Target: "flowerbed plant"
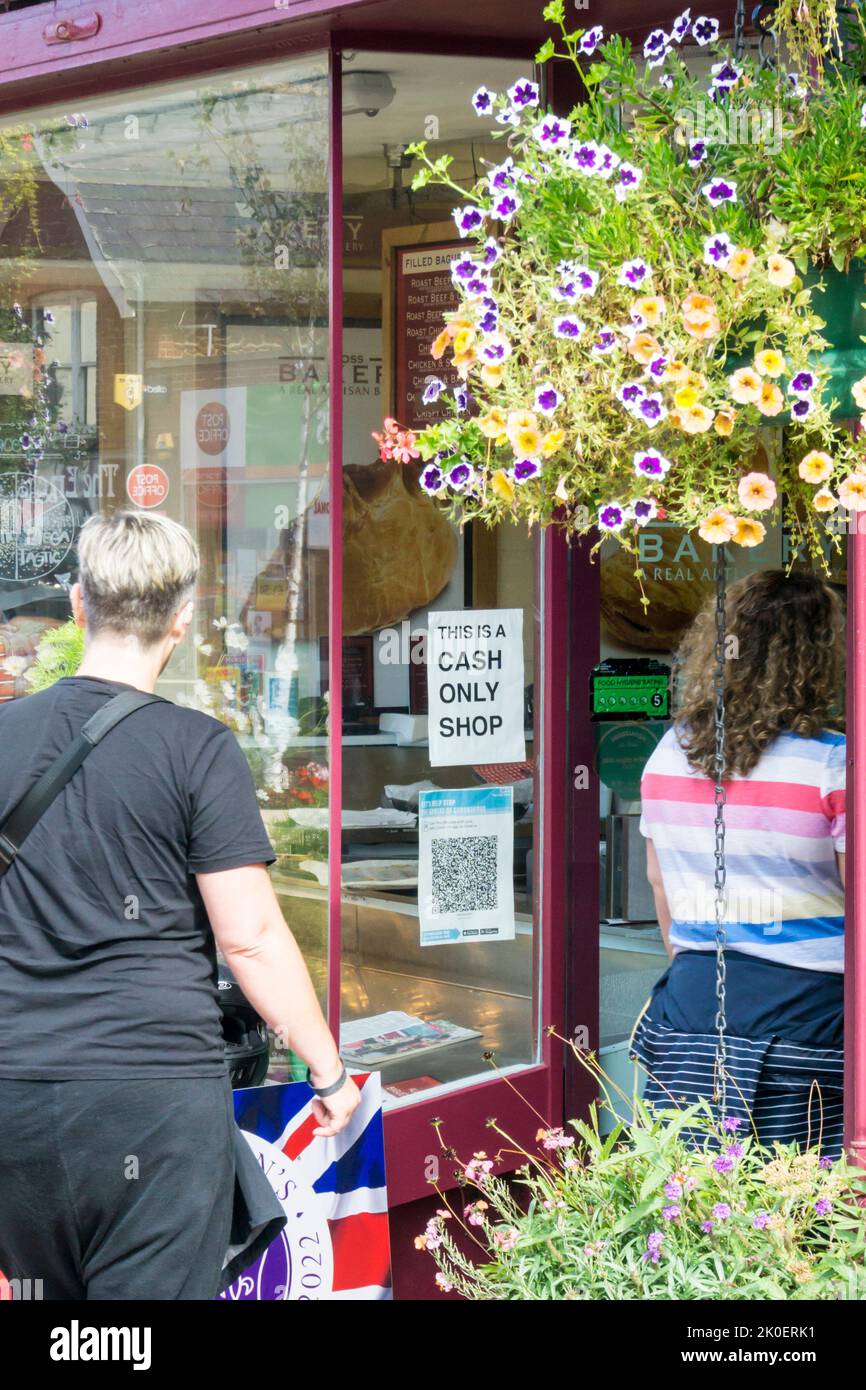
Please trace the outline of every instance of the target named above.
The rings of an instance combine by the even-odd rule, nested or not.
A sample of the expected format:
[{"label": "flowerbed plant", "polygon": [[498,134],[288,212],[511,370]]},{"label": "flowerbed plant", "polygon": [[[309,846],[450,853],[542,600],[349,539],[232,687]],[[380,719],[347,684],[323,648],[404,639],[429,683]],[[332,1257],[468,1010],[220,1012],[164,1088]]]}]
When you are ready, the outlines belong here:
[{"label": "flowerbed plant", "polygon": [[[421,460],[421,485],[451,506],[456,520],[555,522],[581,535],[595,526],[633,548],[637,529],[657,516],[698,531],[706,541],[756,546],[782,493],[789,497],[794,537],[818,557],[825,519],[866,508],[866,450],[831,416],[866,412],[866,376],[855,385],[851,400],[836,400],[822,353],[829,347],[807,271],[862,266],[866,245],[866,91],[862,86],[866,33],[859,9],[848,34],[852,63],[834,59],[831,36],[788,17],[787,31],[812,57],[798,73],[763,69],[717,44],[718,22],[683,11],[670,30],[650,33],[639,66],[627,41],[595,29],[568,31],[564,0],[554,0],[543,12],[561,31],[536,56],[570,58],[584,83],[584,100],[565,118],[541,109],[538,84],[522,78],[501,94],[479,86],[472,104],[508,140],[504,158],[467,190],[450,179],[450,156],[430,160],[423,141],[409,148],[423,161],[412,187],[443,183],[455,191],[455,226],[468,245],[451,266],[460,301],[434,342],[424,402],[442,401],[445,417],[415,434],[390,418],[376,437],[383,459]],[[754,465],[756,452],[770,423],[787,424],[786,446],[774,477]],[[713,56],[709,84],[689,72],[681,54],[688,41]],[[438,360],[454,366],[461,382],[452,392],[434,371]]]},{"label": "flowerbed plant", "polygon": [[[866,1223],[856,1198],[863,1193],[863,1171],[821,1156],[819,1146],[799,1153],[794,1145],[763,1149],[736,1118],[716,1126],[709,1105],[651,1113],[640,1100],[630,1098],[634,1116],[603,1136],[597,1106],[591,1107],[589,1122],[572,1121],[568,1128],[539,1129],[537,1153],[519,1149],[527,1160],[510,1183],[496,1173],[496,1158],[480,1152],[457,1165],[458,1193],[440,1194],[443,1204],[415,1243],[437,1262],[436,1284],[473,1300],[551,1299],[794,1300],[863,1299],[866,1295]],[[515,1143],[491,1120],[490,1129],[512,1156]],[[593,1059],[579,1054],[604,1088],[606,1080]]]}]

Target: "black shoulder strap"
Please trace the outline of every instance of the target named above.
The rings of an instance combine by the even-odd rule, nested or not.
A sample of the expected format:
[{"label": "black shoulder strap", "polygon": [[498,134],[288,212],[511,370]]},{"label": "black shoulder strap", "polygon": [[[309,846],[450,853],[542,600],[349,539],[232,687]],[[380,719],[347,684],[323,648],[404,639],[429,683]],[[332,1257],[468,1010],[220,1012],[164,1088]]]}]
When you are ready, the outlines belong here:
[{"label": "black shoulder strap", "polygon": [[20,848],[27,836],[95,746],[116,724],[138,709],[148,704],[165,701],[160,696],[130,689],[111,698],[87,721],[72,744],[43,774],[12,810],[0,827],[0,878],[11,867]]}]

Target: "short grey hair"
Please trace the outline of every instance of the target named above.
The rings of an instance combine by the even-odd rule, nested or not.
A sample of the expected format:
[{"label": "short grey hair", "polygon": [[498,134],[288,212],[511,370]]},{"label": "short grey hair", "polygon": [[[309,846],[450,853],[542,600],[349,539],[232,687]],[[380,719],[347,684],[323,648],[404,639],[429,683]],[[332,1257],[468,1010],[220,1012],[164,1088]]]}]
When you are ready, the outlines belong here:
[{"label": "short grey hair", "polygon": [[92,634],[109,631],[135,635],[143,645],[153,645],[165,636],[178,609],[193,592],[199,566],[199,551],[192,536],[182,525],[159,513],[119,511],[91,516],[82,529],[78,540],[79,572],[87,629]]}]

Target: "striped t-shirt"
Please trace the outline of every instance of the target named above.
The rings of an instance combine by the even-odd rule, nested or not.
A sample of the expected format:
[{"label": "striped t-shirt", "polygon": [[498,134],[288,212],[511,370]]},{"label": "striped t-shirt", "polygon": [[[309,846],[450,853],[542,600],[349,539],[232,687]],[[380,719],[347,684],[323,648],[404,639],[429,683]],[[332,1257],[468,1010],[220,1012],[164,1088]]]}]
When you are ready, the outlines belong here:
[{"label": "striped t-shirt", "polygon": [[[845,850],[845,787],[846,743],[843,735],[825,730],[814,738],[785,732],[774,738],[749,775],[726,780],[725,828],[727,887],[726,937],[729,948],[802,969],[843,971],[844,893],[834,852]],[[666,732],[646,764],[641,784],[642,808],[639,830],[654,842],[672,921],[670,936],[673,951],[714,949],[714,782],[690,767],[673,727]]]}]

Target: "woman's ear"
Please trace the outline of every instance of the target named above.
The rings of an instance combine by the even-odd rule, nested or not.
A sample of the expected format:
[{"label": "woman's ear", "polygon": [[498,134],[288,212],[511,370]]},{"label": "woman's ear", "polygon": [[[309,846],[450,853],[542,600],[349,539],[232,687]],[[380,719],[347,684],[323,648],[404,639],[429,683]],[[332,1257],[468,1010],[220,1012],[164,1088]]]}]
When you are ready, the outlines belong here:
[{"label": "woman's ear", "polygon": [[86,622],[84,605],[80,582],[75,582],[71,587],[69,591],[70,604],[72,609],[72,615],[77,625],[82,628],[86,627]]}]

